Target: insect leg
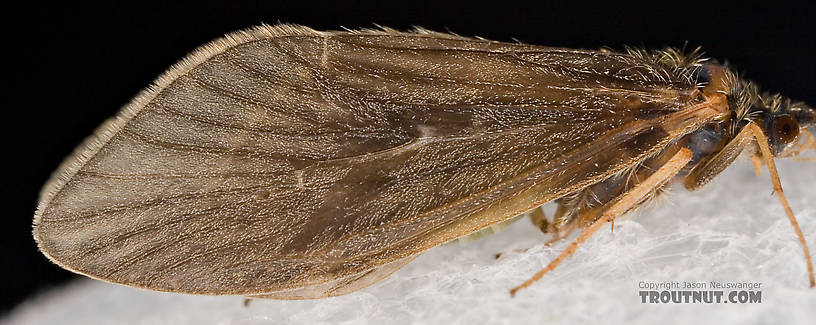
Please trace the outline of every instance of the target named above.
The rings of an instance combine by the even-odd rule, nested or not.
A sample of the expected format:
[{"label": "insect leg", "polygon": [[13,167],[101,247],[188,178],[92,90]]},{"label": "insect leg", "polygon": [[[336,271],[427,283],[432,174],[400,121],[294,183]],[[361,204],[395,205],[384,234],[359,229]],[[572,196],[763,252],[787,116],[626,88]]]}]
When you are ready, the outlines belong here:
[{"label": "insect leg", "polygon": [[550,222],[546,219],[546,215],[543,211],[542,207],[538,207],[534,209],[529,213],[530,220],[532,224],[542,231],[546,233],[548,228],[551,227]]},{"label": "insect leg", "polygon": [[579,246],[606,223],[625,213],[641,202],[645,198],[658,189],[675,176],[688,162],[692,160],[692,152],[686,148],[682,148],[675,154],[659,169],[623,195],[611,206],[603,212],[602,216],[593,223],[584,229],[575,241],[546,267],[525,282],[510,291],[511,295],[515,295],[518,290],[529,286],[550,271],[554,269],[575,252]]},{"label": "insect leg", "polygon": [[795,148],[791,150],[789,156],[793,156],[797,161],[816,161],[816,157],[802,158],[798,157],[801,153],[810,149],[816,150],[816,139],[810,131],[806,130],[800,131],[805,138],[805,141],[797,144]]},{"label": "insect leg", "polygon": [[757,155],[753,155],[755,156],[752,156],[752,163],[755,170],[755,172],[757,176],[761,176],[762,172],[763,163],[761,157]]},{"label": "insect leg", "polygon": [[552,244],[570,236],[570,235],[578,226],[577,218],[562,227],[559,227],[557,231],[552,232],[552,238],[545,243],[545,245],[549,246]]},{"label": "insect leg", "polygon": [[557,205],[552,222],[547,219],[542,207],[538,207],[532,210],[528,213],[531,223],[542,232],[546,234],[552,234],[552,238],[545,245],[549,245],[562,239],[568,237],[571,232],[577,227],[577,216],[574,212],[575,208],[570,208],[567,203],[560,199],[555,201]]},{"label": "insect leg", "polygon": [[566,203],[561,200],[556,201],[557,207],[552,222],[547,220],[542,208],[540,207],[533,210],[529,213],[530,219],[534,226],[535,226],[545,234],[552,234],[552,238],[545,245],[549,245],[562,239],[568,237],[571,232],[577,227],[577,219],[573,209],[569,208],[567,203]]},{"label": "insect leg", "polygon": [[774,190],[788,217],[788,218],[796,233],[802,246],[806,261],[809,275],[810,287],[816,286],[816,280],[814,280],[814,274],[812,261],[810,255],[809,249],[807,245],[803,234],[784,194],[770,147],[767,138],[760,127],[754,123],[750,123],[739,133],[741,134],[745,132],[751,135],[756,141],[763,157],[768,168],[773,185]]},{"label": "insect leg", "polygon": [[541,229],[545,232],[559,233],[563,227],[569,223],[570,216],[568,204],[561,199],[556,201],[558,205],[555,212],[553,217],[553,221],[547,229]]},{"label": "insect leg", "polygon": [[546,233],[552,233],[552,238],[545,245],[549,245],[569,236],[578,226],[577,219],[577,215],[572,207],[565,201],[559,199],[557,207],[553,218],[553,222],[545,229],[541,229]]},{"label": "insect leg", "polygon": [[[691,191],[699,189],[708,183],[715,177],[727,168],[738,157],[748,144],[753,143],[753,135],[744,129],[727,143],[724,147],[714,154],[704,158],[694,168],[685,179],[684,184],[685,188]],[[761,167],[761,162],[754,160],[754,166],[758,171]]]}]

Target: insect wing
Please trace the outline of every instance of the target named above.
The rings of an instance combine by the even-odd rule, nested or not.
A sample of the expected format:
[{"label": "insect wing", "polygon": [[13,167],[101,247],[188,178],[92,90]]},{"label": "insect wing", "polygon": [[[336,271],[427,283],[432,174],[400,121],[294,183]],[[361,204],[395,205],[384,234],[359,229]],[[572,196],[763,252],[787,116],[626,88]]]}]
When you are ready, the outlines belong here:
[{"label": "insect wing", "polygon": [[401,33],[392,31],[320,32],[293,26],[264,27],[233,33],[196,51],[168,71],[76,151],[45,188],[35,218],[35,236],[43,252],[61,266],[98,279],[156,290],[208,294],[262,294],[297,289],[354,277],[384,265],[400,265],[399,260],[500,221],[632,167],[673,140],[707,122],[714,115],[695,106],[695,85],[652,62],[624,54],[569,50],[486,41],[424,31]]}]

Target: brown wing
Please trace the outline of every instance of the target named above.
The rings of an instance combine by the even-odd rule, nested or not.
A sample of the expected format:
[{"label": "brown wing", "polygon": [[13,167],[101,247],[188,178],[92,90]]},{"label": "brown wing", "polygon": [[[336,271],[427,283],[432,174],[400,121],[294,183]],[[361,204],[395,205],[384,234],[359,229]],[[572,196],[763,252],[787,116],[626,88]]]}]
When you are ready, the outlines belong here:
[{"label": "brown wing", "polygon": [[295,26],[262,27],[231,34],[196,51],[166,73],[77,150],[45,188],[35,218],[35,236],[43,252],[65,268],[102,280],[157,290],[212,294],[261,294],[314,286],[364,273],[503,220],[627,168],[714,116],[697,101],[695,86],[652,61],[627,54],[569,50],[479,40],[423,31],[402,34],[394,31],[320,32]]}]

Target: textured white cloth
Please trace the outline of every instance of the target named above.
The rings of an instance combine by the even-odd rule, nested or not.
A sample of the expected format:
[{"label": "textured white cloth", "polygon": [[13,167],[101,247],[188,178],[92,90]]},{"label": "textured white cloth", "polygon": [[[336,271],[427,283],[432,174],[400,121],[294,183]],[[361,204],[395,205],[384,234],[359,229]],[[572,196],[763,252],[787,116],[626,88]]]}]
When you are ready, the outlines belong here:
[{"label": "textured white cloth", "polygon": [[[24,324],[313,324],[332,323],[355,324],[467,324],[618,323],[631,322],[671,324],[733,323],[748,324],[803,324],[816,319],[816,289],[808,288],[806,269],[801,247],[772,190],[766,171],[762,177],[756,177],[749,163],[741,160],[703,190],[691,194],[679,188],[669,194],[662,205],[646,209],[615,223],[614,233],[603,228],[557,269],[511,299],[507,291],[531,276],[559,254],[576,236],[549,247],[542,245],[547,239],[524,218],[497,234],[474,241],[445,245],[431,250],[379,284],[347,296],[311,301],[276,301],[254,300],[245,308],[242,297],[207,297],[153,292],[84,279],[44,293],[20,306],[4,319],[3,323]],[[638,294],[640,281],[744,281],[761,283],[762,302],[753,304],[643,304]],[[783,185],[811,248],[816,249],[816,173],[812,162],[779,161]],[[498,252],[504,253],[500,259],[493,259]]]}]

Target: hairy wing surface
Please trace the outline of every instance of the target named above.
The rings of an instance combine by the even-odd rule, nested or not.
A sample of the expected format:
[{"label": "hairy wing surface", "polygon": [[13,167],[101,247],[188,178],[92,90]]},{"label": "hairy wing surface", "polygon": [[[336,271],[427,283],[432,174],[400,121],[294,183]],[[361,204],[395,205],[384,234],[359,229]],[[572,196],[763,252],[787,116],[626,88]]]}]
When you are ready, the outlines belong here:
[{"label": "hairy wing surface", "polygon": [[44,191],[36,217],[35,236],[43,251],[62,266],[104,280],[158,290],[218,294],[259,294],[314,285],[362,272],[407,257],[451,239],[479,229],[586,185],[590,180],[627,168],[632,158],[652,153],[691,121],[675,122],[670,129],[657,127],[689,105],[694,84],[674,82],[669,71],[647,61],[616,53],[570,50],[486,41],[430,32],[400,33],[391,31],[319,32],[295,26],[263,27],[232,34],[195,52],[170,70],[104,126],[64,164]]}]

